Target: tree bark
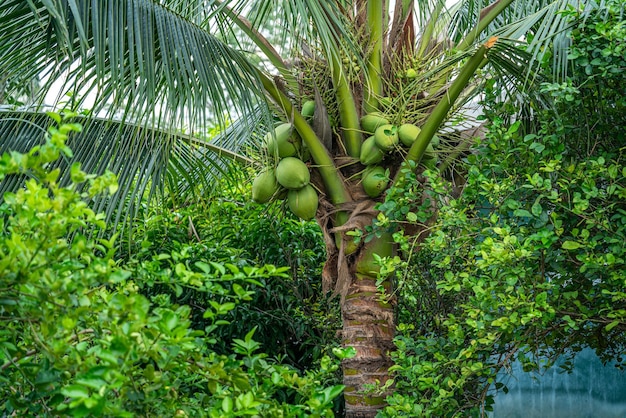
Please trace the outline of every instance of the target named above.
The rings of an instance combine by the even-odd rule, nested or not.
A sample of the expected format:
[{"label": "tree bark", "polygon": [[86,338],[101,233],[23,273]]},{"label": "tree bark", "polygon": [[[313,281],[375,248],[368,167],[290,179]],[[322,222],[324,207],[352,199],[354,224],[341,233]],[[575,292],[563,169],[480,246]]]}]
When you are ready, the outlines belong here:
[{"label": "tree bark", "polygon": [[342,364],[345,389],[344,393],[347,418],[374,418],[380,408],[385,407],[385,399],[388,393],[377,390],[368,392],[368,385],[383,386],[391,377],[388,369],[393,363],[389,354],[394,348],[393,340],[395,329],[394,304],[391,280],[383,282],[384,294],[378,290],[376,283],[379,268],[374,262],[373,253],[383,256],[393,255],[393,245],[390,241],[390,237],[386,235],[383,239],[376,239],[365,245],[351,268],[351,281],[341,305],[343,327],[342,336],[343,347],[352,347],[356,349],[356,355],[352,358],[344,359]]}]

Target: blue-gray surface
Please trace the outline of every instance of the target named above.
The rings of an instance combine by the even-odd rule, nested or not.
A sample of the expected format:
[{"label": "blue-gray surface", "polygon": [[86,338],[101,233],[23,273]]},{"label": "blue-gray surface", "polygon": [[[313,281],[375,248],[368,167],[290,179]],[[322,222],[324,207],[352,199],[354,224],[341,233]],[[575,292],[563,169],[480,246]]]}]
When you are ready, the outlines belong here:
[{"label": "blue-gray surface", "polygon": [[495,399],[494,411],[489,416],[493,418],[626,418],[626,372],[618,370],[611,364],[604,366],[592,350],[584,350],[574,358],[574,368],[572,374],[560,373],[558,367],[554,367],[541,375],[523,372],[518,362],[513,365],[511,376],[504,377],[510,393],[498,393]]}]

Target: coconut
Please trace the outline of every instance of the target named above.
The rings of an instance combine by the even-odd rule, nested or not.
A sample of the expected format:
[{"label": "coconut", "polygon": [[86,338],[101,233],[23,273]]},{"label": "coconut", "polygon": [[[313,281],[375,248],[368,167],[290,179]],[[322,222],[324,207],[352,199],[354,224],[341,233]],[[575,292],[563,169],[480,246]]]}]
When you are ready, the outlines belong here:
[{"label": "coconut", "polygon": [[398,133],[398,128],[394,125],[389,124],[385,124],[377,128],[374,136],[376,144],[378,148],[384,151],[391,151],[397,145],[399,140]]},{"label": "coconut", "polygon": [[415,140],[421,131],[420,128],[413,124],[402,124],[398,129],[398,135],[400,140],[404,146],[409,147],[413,144]]},{"label": "coconut", "polygon": [[[387,257],[393,257],[394,246],[391,244],[394,242],[391,233],[383,232],[380,237],[376,237],[371,241],[365,244],[356,266],[357,277],[361,276],[361,275],[369,278],[374,277],[380,272],[381,266],[377,259]],[[375,253],[380,257],[373,257]]]},{"label": "coconut", "polygon": [[313,218],[317,211],[319,199],[316,191],[310,184],[298,190],[289,190],[287,199],[288,205],[292,212],[300,218],[305,220],[309,220]]},{"label": "coconut", "polygon": [[376,146],[374,135],[370,137],[364,141],[361,147],[360,156],[360,160],[363,165],[368,165],[375,164],[383,160],[384,154],[385,153]]},{"label": "coconut", "polygon": [[362,185],[367,195],[374,198],[380,195],[386,188],[389,182],[388,178],[383,167],[379,166],[374,166],[366,171],[363,175],[362,181]]},{"label": "coconut", "polygon": [[436,158],[436,154],[433,146],[432,143],[429,143],[425,149],[423,159],[431,159]]},{"label": "coconut", "polygon": [[383,125],[389,124],[389,120],[386,118],[379,112],[372,112],[361,117],[360,121],[362,129],[370,134],[374,134],[377,128]]},{"label": "coconut", "polygon": [[294,156],[298,150],[300,145],[299,137],[292,135],[293,129],[292,123],[283,123],[276,127],[273,134],[269,131],[265,136],[265,143],[270,154],[282,158]]},{"label": "coconut", "polygon": [[301,113],[303,117],[308,118],[313,117],[314,115],[315,107],[315,103],[313,100],[309,100],[305,102],[304,102],[302,106]]},{"label": "coconut", "polygon": [[276,169],[276,178],[279,184],[288,189],[299,189],[307,185],[310,180],[310,173],[305,163],[299,159],[294,157],[286,157],[280,161]]},{"label": "coconut", "polygon": [[269,169],[262,172],[254,179],[252,186],[252,199],[258,203],[267,203],[278,190],[279,186],[275,176],[275,173],[273,169]]},{"label": "coconut", "polygon": [[438,157],[435,155],[434,157],[430,158],[426,158],[426,156],[421,160],[421,164],[423,164],[426,168],[431,169],[431,170],[436,168],[436,165],[438,161]]}]

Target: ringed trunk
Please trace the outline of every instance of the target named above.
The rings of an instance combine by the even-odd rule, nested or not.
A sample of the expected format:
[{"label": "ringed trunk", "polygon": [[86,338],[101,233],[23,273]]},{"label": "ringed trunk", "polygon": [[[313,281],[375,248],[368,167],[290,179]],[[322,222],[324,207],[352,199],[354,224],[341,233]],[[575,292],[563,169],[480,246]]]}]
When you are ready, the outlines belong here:
[{"label": "ringed trunk", "polygon": [[395,250],[389,234],[365,244],[350,269],[351,273],[350,283],[341,306],[343,328],[342,335],[342,343],[344,347],[352,347],[356,349],[356,356],[342,361],[345,404],[347,418],[367,418],[375,417],[378,411],[386,405],[385,400],[388,393],[377,391],[368,391],[368,384],[377,387],[385,384],[391,377],[389,369],[393,363],[389,354],[394,348],[393,340],[395,329],[394,300],[389,298],[393,293],[391,281],[387,280],[382,284],[385,290],[384,295],[377,288],[376,283],[379,267],[375,263],[374,253],[383,256],[392,256]]}]

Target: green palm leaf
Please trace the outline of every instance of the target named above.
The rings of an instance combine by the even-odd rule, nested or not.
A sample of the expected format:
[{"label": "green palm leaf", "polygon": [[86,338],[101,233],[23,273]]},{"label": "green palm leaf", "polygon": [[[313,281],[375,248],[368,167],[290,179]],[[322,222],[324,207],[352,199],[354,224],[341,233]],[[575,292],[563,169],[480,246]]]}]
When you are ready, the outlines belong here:
[{"label": "green palm leaf", "polygon": [[[73,162],[80,161],[83,171],[101,174],[108,170],[113,171],[118,176],[119,192],[111,196],[94,198],[92,204],[94,209],[105,213],[106,219],[116,225],[130,223],[144,201],[149,201],[156,197],[162,197],[166,190],[174,192],[180,202],[190,198],[197,192],[209,193],[215,184],[210,180],[219,175],[232,175],[228,169],[234,160],[250,163],[231,149],[241,149],[249,139],[242,136],[241,129],[245,124],[238,124],[239,133],[234,132],[237,128],[231,128],[216,138],[215,143],[131,124],[96,118],[77,117],[70,120],[84,125],[83,131],[70,137],[67,144],[74,152],[73,157],[59,159],[52,168],[60,167],[63,174],[60,180],[61,185],[69,184],[69,168]],[[45,141],[47,128],[54,122],[44,114],[31,112],[2,112],[0,122],[0,154],[11,151],[24,152]],[[21,186],[30,173],[19,176],[9,176],[0,183],[0,196]],[[221,136],[230,138],[227,144]],[[230,148],[219,147],[220,143]]]}]

